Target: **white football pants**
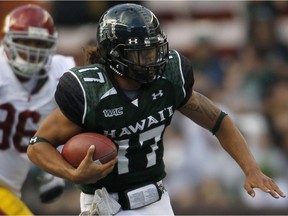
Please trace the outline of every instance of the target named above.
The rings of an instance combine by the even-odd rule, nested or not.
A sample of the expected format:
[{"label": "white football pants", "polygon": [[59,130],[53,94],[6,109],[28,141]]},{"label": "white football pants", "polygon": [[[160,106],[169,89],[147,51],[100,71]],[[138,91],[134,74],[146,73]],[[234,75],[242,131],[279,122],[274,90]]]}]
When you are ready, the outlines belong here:
[{"label": "white football pants", "polygon": [[[115,215],[131,215],[135,216],[140,215],[161,215],[165,216],[174,215],[174,214],[170,201],[169,195],[167,191],[165,191],[162,195],[162,199],[158,201],[149,205],[145,206],[144,207],[132,210],[122,210],[122,209]],[[90,194],[86,194],[82,192],[81,191],[80,198],[80,202],[81,212],[88,211],[89,211],[91,205],[93,200],[94,195]],[[112,196],[113,198],[113,193]]]}]

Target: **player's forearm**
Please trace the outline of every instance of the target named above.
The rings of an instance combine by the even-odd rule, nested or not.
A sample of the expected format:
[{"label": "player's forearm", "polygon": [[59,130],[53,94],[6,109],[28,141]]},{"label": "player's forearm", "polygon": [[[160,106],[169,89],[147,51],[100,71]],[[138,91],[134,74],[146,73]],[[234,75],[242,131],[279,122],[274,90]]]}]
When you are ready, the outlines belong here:
[{"label": "player's forearm", "polygon": [[219,129],[217,133],[216,132],[216,136],[224,149],[231,155],[241,168],[242,169],[246,176],[252,171],[256,171],[260,170],[260,169],[251,152],[244,138],[240,132],[236,127],[229,116],[226,116],[223,120]]},{"label": "player's forearm", "polygon": [[42,142],[40,143],[40,142],[29,146],[27,150],[27,154],[29,158],[33,163],[41,168],[46,171],[54,175],[68,180],[73,181],[73,172],[75,169],[68,163],[63,159],[61,155],[56,148],[47,143]]}]

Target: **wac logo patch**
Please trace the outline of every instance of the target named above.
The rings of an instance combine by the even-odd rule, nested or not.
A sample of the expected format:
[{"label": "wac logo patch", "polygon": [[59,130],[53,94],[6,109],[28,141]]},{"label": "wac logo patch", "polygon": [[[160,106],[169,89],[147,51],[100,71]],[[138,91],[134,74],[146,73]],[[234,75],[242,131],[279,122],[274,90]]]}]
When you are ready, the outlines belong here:
[{"label": "wac logo patch", "polygon": [[105,117],[111,117],[116,116],[123,115],[123,107],[118,107],[120,108],[108,109],[103,110],[103,113]]}]

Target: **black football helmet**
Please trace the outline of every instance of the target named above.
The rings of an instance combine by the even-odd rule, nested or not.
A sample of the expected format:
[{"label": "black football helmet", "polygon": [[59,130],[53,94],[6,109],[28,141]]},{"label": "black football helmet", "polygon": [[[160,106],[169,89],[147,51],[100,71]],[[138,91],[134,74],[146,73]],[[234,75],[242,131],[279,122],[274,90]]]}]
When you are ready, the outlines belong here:
[{"label": "black football helmet", "polygon": [[162,31],[158,19],[150,10],[143,6],[135,4],[126,3],[117,5],[111,8],[104,13],[100,19],[97,31],[97,46],[100,56],[111,70],[118,75],[127,77],[143,84],[151,82],[162,77],[168,58],[168,43],[166,35]]}]

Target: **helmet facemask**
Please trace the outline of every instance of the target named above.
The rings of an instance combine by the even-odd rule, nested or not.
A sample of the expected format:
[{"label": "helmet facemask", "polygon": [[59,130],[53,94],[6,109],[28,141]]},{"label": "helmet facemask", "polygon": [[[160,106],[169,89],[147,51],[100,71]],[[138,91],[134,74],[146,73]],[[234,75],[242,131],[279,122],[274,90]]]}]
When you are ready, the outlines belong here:
[{"label": "helmet facemask", "polygon": [[51,56],[56,52],[56,43],[57,33],[55,29],[53,20],[50,14],[44,9],[36,5],[28,4],[16,8],[5,17],[5,21],[3,31],[5,35],[2,42],[5,53],[7,57],[7,60],[13,71],[16,75],[27,79],[44,77],[48,75],[47,72],[49,69],[51,60]]},{"label": "helmet facemask", "polygon": [[110,55],[111,61],[109,61],[112,67],[117,70],[120,75],[130,78],[138,82],[143,84],[152,82],[162,77],[168,57],[168,43],[161,41],[161,43],[156,43],[149,46],[145,45],[131,45],[119,44],[112,50]]},{"label": "helmet facemask", "polygon": [[[3,46],[8,59],[8,61],[12,68],[14,72],[18,75],[22,77],[29,78],[36,76],[40,78],[47,76],[47,73],[41,74],[37,74],[40,70],[44,69],[48,70],[50,65],[51,57],[56,51],[56,38],[51,36],[45,39],[40,37],[36,35],[34,36],[28,35],[28,32],[10,32],[5,35],[3,42]],[[34,47],[27,45],[24,43],[17,43],[18,40],[24,41],[33,40],[38,41],[38,43],[43,45],[38,47]]]}]

